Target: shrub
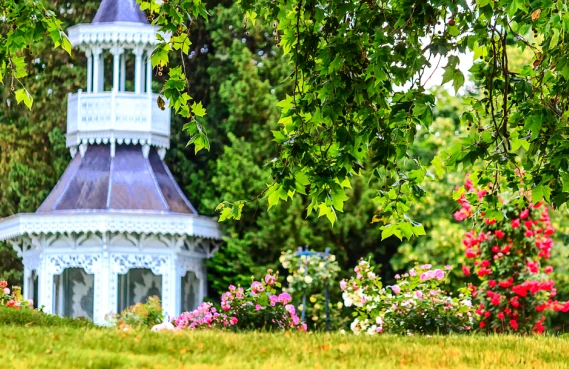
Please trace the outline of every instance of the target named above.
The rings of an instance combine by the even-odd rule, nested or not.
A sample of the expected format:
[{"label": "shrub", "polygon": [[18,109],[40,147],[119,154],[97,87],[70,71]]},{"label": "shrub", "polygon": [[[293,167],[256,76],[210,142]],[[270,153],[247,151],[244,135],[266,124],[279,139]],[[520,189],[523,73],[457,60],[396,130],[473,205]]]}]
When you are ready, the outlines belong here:
[{"label": "shrub", "polygon": [[340,285],[343,292],[344,303],[346,307],[354,306],[356,310],[354,314],[355,318],[351,325],[352,331],[356,334],[363,332],[370,334],[386,333],[407,334],[424,334],[462,332],[470,330],[473,322],[473,312],[469,288],[463,288],[459,297],[453,297],[440,288],[448,274],[440,269],[432,269],[430,265],[417,266],[402,276],[397,275],[397,284],[384,287],[368,261],[361,260],[355,268],[356,276],[347,281],[343,280]]},{"label": "shrub", "polygon": [[0,326],[5,325],[33,326],[48,327],[59,327],[61,326],[77,328],[86,327],[94,327],[94,325],[91,321],[84,319],[75,319],[48,314],[42,312],[31,308],[21,309],[17,309],[0,305]]},{"label": "shrub", "polygon": [[504,332],[541,333],[546,329],[543,324],[546,311],[565,312],[569,311],[569,303],[554,300],[556,293],[554,282],[548,276],[554,269],[547,264],[554,243],[550,237],[554,232],[548,213],[550,209],[541,202],[532,203],[532,194],[527,192],[509,193],[487,193],[492,187],[485,189],[477,189],[473,181],[474,177],[466,176],[465,185],[456,190],[456,198],[461,207],[454,215],[459,222],[469,218],[475,218],[474,228],[467,233],[463,239],[466,256],[472,263],[462,267],[465,275],[475,274],[479,281],[476,293],[477,313],[480,317],[479,328],[484,331]]},{"label": "shrub", "polygon": [[135,328],[146,327],[150,328],[163,322],[164,318],[160,300],[157,296],[152,296],[147,299],[146,303],[138,303],[132,306],[128,307],[119,314],[109,317],[110,322],[122,329],[127,328]]},{"label": "shrub", "polygon": [[263,281],[253,281],[250,287],[246,291],[241,287],[230,286],[228,291],[222,294],[221,311],[217,310],[211,303],[203,303],[196,310],[182,314],[173,322],[178,329],[223,329],[246,330],[305,330],[306,326],[300,322],[295,308],[291,303],[291,296],[287,293],[277,293],[277,288],[282,287],[278,280],[278,274],[274,274],[269,269]]}]

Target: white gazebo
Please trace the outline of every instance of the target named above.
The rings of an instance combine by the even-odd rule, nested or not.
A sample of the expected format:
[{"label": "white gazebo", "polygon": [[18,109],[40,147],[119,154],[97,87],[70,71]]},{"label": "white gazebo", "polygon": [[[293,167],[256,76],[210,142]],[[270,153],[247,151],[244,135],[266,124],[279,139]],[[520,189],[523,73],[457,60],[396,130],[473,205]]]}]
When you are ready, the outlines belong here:
[{"label": "white gazebo", "polygon": [[[67,144],[73,158],[54,189],[35,213],[13,215],[0,221],[0,240],[8,240],[24,262],[24,294],[47,312],[72,317],[85,316],[103,325],[107,314],[114,313],[154,295],[160,296],[165,313],[172,317],[196,307],[206,294],[206,270],[204,260],[212,256],[220,244],[220,233],[215,219],[199,215],[180,189],[163,159],[169,146],[170,124],[170,111],[159,109],[151,89],[152,67],[149,59],[156,42],[156,29],[150,25],[134,0],[103,0],[92,24],[80,24],[69,29],[69,36],[73,45],[87,54],[87,90],[69,95],[67,110]],[[106,68],[112,68],[112,81],[104,79]]]}]

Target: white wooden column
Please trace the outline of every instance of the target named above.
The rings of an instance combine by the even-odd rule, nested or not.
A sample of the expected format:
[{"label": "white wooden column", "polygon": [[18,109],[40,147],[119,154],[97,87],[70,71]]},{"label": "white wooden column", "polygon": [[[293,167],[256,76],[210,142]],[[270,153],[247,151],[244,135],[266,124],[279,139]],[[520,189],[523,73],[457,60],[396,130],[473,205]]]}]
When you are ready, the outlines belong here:
[{"label": "white wooden column", "polygon": [[102,89],[101,84],[103,74],[104,74],[102,66],[102,62],[101,58],[102,50],[101,48],[96,47],[92,49],[92,56],[93,60],[92,61],[93,65],[92,80],[92,88],[91,92],[96,93],[101,92]]},{"label": "white wooden column", "polygon": [[48,256],[43,253],[40,265],[39,281],[38,286],[39,284],[38,298],[39,302],[37,306],[38,308],[44,306],[44,312],[48,313],[52,313],[53,307],[52,292],[53,294],[53,275],[48,269]]},{"label": "white wooden column", "polygon": [[152,94],[152,72],[153,70],[150,56],[151,56],[149,52],[148,55],[147,59],[146,76],[146,91],[148,94]]},{"label": "white wooden column", "polygon": [[120,80],[120,92],[124,92],[126,88],[126,52],[123,52],[120,58],[121,59]]},{"label": "white wooden column", "polygon": [[106,324],[105,317],[108,313],[113,313],[110,302],[111,297],[109,293],[110,287],[110,256],[108,251],[108,247],[110,234],[107,232],[103,238],[103,250],[99,267],[95,274],[94,281],[95,289],[94,300],[93,319],[96,324],[102,325]]},{"label": "white wooden column", "polygon": [[142,84],[143,80],[142,69],[142,59],[143,53],[144,51],[142,47],[138,47],[133,49],[133,53],[135,56],[135,70],[134,79],[135,89],[135,93],[141,93],[142,91]]},{"label": "white wooden column", "polygon": [[117,92],[119,91],[119,81],[120,61],[121,56],[123,53],[123,49],[117,46],[114,46],[110,51],[113,55],[113,84],[112,91],[116,93]]},{"label": "white wooden column", "polygon": [[92,92],[93,71],[93,61],[92,52],[91,48],[86,50],[87,60],[87,93]]}]

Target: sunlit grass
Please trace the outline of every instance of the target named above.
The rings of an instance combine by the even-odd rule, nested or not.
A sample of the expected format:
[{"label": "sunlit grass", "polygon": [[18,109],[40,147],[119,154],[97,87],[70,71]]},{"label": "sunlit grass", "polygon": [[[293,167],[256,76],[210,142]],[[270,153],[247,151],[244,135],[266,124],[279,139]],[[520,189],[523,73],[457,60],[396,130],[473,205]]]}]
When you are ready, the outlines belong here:
[{"label": "sunlit grass", "polygon": [[287,369],[292,368],[469,368],[569,368],[569,339],[560,337],[475,336],[419,337],[375,336],[376,337],[317,333],[313,334],[186,332],[163,332],[137,331],[123,332],[112,329],[104,329],[61,327],[25,327],[8,325],[0,327],[0,368],[243,368]]}]

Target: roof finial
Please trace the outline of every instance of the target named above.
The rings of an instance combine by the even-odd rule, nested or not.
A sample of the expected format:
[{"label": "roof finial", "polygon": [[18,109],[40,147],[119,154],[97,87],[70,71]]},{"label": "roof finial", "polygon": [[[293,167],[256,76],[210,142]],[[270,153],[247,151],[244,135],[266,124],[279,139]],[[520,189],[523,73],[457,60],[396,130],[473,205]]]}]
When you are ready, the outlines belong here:
[{"label": "roof finial", "polygon": [[92,23],[130,22],[147,24],[149,23],[144,13],[136,2],[136,0],[103,0],[94,18]]}]

